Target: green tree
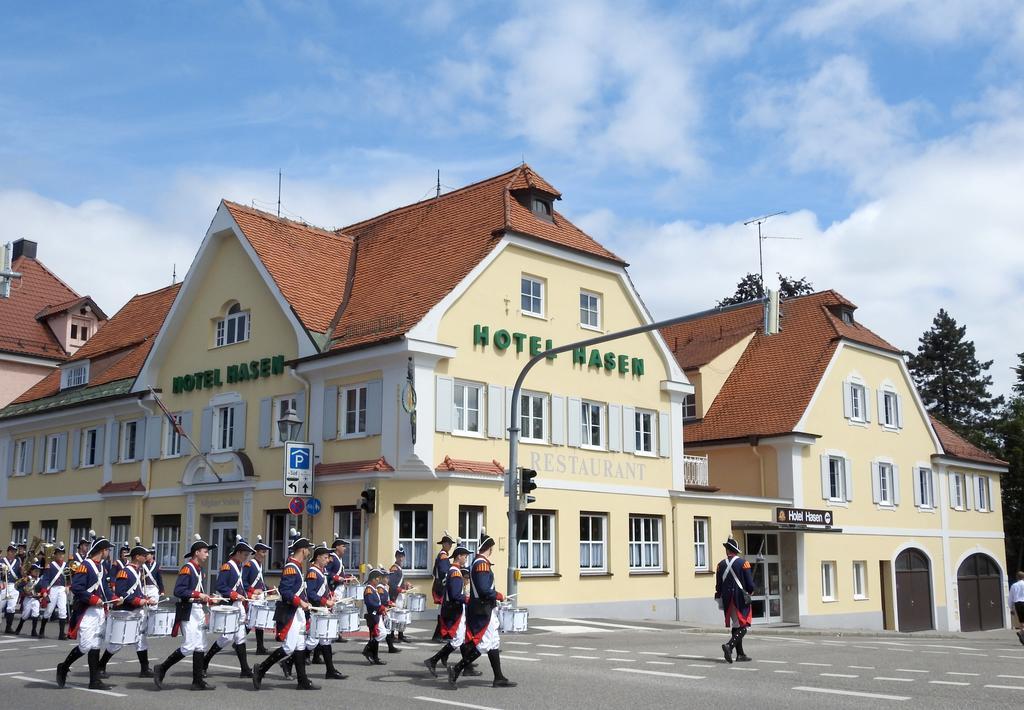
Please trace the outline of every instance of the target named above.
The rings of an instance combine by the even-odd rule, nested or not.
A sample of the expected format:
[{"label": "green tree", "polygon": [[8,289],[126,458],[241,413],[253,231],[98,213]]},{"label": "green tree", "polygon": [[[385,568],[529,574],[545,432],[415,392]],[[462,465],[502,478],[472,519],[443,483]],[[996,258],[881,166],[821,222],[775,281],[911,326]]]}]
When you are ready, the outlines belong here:
[{"label": "green tree", "polygon": [[1004,409],[996,428],[1000,444],[1000,458],[1007,460],[1009,471],[1001,477],[1001,496],[1007,560],[1011,568],[1010,572],[1024,569],[1024,372],[1018,370],[1018,379],[1013,391],[1021,393],[1011,399]]},{"label": "green tree", "polygon": [[[734,294],[717,302],[719,307],[765,298],[766,293],[760,275],[753,273],[747,273],[738,283]],[[780,299],[784,300],[797,296],[813,293],[814,288],[807,278],[803,277],[798,279],[784,276],[778,272]]]}]

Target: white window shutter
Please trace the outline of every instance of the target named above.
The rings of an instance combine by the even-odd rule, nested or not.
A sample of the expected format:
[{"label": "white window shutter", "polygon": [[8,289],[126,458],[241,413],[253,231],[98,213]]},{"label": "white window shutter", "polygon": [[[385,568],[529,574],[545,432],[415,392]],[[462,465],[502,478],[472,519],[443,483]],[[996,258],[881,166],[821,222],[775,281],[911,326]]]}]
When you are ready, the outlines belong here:
[{"label": "white window shutter", "polygon": [[[504,407],[504,421],[505,433],[506,439],[509,435],[508,430],[512,425],[512,421],[511,412],[514,388],[510,387],[505,388]],[[520,424],[522,414],[520,400],[517,415],[520,417]],[[522,436],[524,432],[520,431],[520,436]],[[521,401],[522,390],[519,397]]]},{"label": "white window shutter", "polygon": [[880,465],[876,462],[870,463],[871,471],[872,493],[873,502],[877,504],[881,502]]},{"label": "white window shutter", "polygon": [[829,458],[828,454],[822,454],[820,458],[821,465],[820,468],[822,492],[822,498],[825,500],[829,500],[830,496],[830,479]]},{"label": "white window shutter", "polygon": [[68,434],[67,432],[61,432],[58,436],[57,462],[56,471],[64,471],[67,467]]},{"label": "white window shutter", "polygon": [[567,415],[568,428],[568,445],[572,447],[579,447],[581,440],[581,400],[577,398],[567,398],[568,416]]},{"label": "white window shutter", "polygon": [[336,440],[338,432],[338,422],[339,388],[336,386],[324,387],[323,403],[322,426],[322,440]]},{"label": "white window shutter", "polygon": [[903,429],[903,421],[902,396],[897,394],[895,398],[896,402],[896,424],[898,428]]},{"label": "white window shutter", "polygon": [[200,439],[199,448],[201,453],[209,453],[212,447],[213,425],[213,419],[214,411],[212,407],[207,407],[202,410],[201,417]]},{"label": "white window shutter", "polygon": [[109,428],[107,434],[107,462],[112,464],[117,462],[119,458],[119,446],[120,432],[122,424],[115,421]]},{"label": "white window shutter", "polygon": [[36,457],[34,471],[36,473],[40,473],[45,470],[46,462],[46,458],[48,454],[46,450],[46,436],[38,436],[36,442]]},{"label": "white window shutter", "polygon": [[260,399],[259,418],[259,435],[258,446],[261,448],[266,448],[270,446],[272,441],[272,427],[277,423],[273,421],[274,416],[273,407],[273,399],[268,397]]},{"label": "white window shutter", "polygon": [[3,461],[3,469],[0,474],[9,477],[14,473],[14,458],[16,446],[16,441],[12,438],[7,440],[6,452]]},{"label": "white window shutter", "polygon": [[871,422],[870,409],[870,397],[871,389],[865,385],[863,388],[863,398],[862,405],[864,421],[868,423]]},{"label": "white window shutter", "polygon": [[106,441],[106,435],[105,437],[106,428],[104,424],[97,427],[96,436],[96,464],[102,464],[105,460],[104,456]]},{"label": "white window shutter", "polygon": [[162,424],[163,416],[149,416],[146,428],[146,459],[159,459],[161,452]]},{"label": "white window shutter", "polygon": [[847,381],[842,382],[843,390],[843,405],[844,417],[848,419],[852,418],[853,412],[852,404],[851,383]]},{"label": "white window shutter", "polygon": [[437,375],[436,380],[435,423],[435,431],[450,433],[452,430],[453,408],[453,378]]},{"label": "white window shutter", "polygon": [[[487,433],[490,438],[502,438],[504,435],[503,426],[505,418],[504,413],[505,390],[503,386],[499,385],[489,384],[487,387]],[[520,431],[520,436],[524,436],[524,432]],[[520,411],[520,421],[522,419]]]},{"label": "white window shutter", "polygon": [[671,419],[669,413],[663,411],[659,413],[659,426],[657,434],[658,438],[658,447],[659,455],[664,458],[668,458],[671,453],[671,444],[672,438],[670,429],[671,425],[670,423]]},{"label": "white window shutter", "polygon": [[986,490],[986,497],[988,501],[988,508],[987,508],[989,512],[995,512],[996,508],[995,500],[992,494],[991,479],[989,476],[985,476],[984,478]]},{"label": "white window shutter", "polygon": [[383,381],[379,379],[370,381],[366,385],[366,434],[369,436],[376,436],[382,434]]},{"label": "white window shutter", "polygon": [[81,430],[76,428],[71,431],[69,442],[71,454],[71,469],[78,469],[80,464],[81,438]]},{"label": "white window shutter", "polygon": [[623,408],[622,423],[622,435],[623,451],[627,453],[635,453],[635,408],[626,406]]},{"label": "white window shutter", "polygon": [[894,505],[900,505],[900,477],[899,466],[894,464],[892,467],[892,499]]},{"label": "white window shutter", "polygon": [[940,497],[938,493],[939,479],[938,473],[933,469],[931,473],[932,486],[931,487],[929,504],[934,508],[937,507]]},{"label": "white window shutter", "polygon": [[610,404],[608,408],[608,447],[610,451],[620,452],[622,448],[621,442],[622,436],[622,409],[620,405]]},{"label": "white window shutter", "polygon": [[28,471],[25,473],[31,473],[34,460],[33,458],[34,454],[35,438],[28,438],[27,442],[26,463],[28,467]]},{"label": "white window shutter", "polygon": [[550,433],[552,445],[564,445],[566,440],[565,437],[565,398],[561,396],[552,395],[551,400],[551,426]]},{"label": "white window shutter", "polygon": [[878,422],[883,425],[886,425],[885,412],[885,392],[881,387],[877,391],[877,408]]},{"label": "white window shutter", "polygon": [[974,491],[973,487],[974,485],[973,476],[970,474],[963,474],[965,510],[971,510],[974,506]]},{"label": "white window shutter", "polygon": [[853,485],[853,474],[851,462],[850,458],[844,458],[844,465],[845,487],[846,501],[852,501],[854,488]]},{"label": "white window shutter", "polygon": [[955,478],[956,474],[952,473],[948,473],[947,476],[950,508],[955,509],[957,504],[956,497],[956,483]]},{"label": "white window shutter", "polygon": [[[244,450],[246,443],[246,402],[244,401],[232,405],[234,412],[233,450]],[[303,416],[300,412],[299,416]]]},{"label": "white window shutter", "polygon": [[913,485],[914,505],[919,508],[923,503],[923,492],[920,483],[920,469],[916,466],[912,468]]},{"label": "white window shutter", "polygon": [[[181,420],[180,425],[184,433],[191,437],[192,435],[192,424],[193,414],[191,410],[181,412]],[[186,455],[190,455],[192,452],[188,450],[187,442],[182,442],[182,450]]]}]

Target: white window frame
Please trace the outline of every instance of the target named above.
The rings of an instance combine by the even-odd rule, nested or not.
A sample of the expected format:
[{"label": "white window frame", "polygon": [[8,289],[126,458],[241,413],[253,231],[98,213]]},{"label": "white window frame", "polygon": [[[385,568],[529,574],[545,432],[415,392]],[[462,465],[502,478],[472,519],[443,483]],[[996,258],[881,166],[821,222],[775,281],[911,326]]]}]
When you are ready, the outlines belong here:
[{"label": "white window frame", "polygon": [[[453,397],[452,408],[452,433],[463,436],[484,437],[485,392],[486,388],[482,383],[463,380],[455,380],[452,389]],[[477,414],[476,429],[471,429],[465,426],[469,419],[468,414],[471,410],[468,405],[469,401],[468,394],[472,389],[477,391],[477,406],[475,410]],[[460,387],[462,391],[462,403],[458,402]],[[460,428],[460,406],[462,411]]]},{"label": "white window frame", "polygon": [[682,403],[682,416],[684,420],[689,419],[696,419],[697,417],[696,395],[693,393],[684,395]]},{"label": "white window frame", "polygon": [[272,399],[271,439],[271,447],[283,447],[285,443],[281,438],[280,427],[277,426],[277,422],[285,415],[287,407],[301,417],[302,413],[298,411],[298,398],[296,394],[277,396]]},{"label": "white window frame", "polygon": [[[251,312],[247,310],[242,310],[240,304],[232,303],[223,317],[217,319],[215,325],[215,347],[224,347],[249,340],[251,333]],[[229,341],[228,336],[229,324],[234,324],[234,339]],[[244,329],[244,337],[240,335],[238,325],[240,321]],[[237,306],[239,310],[233,313],[230,311]]]},{"label": "white window frame", "polygon": [[[846,460],[843,456],[829,455],[829,502],[840,502],[844,503],[848,501],[848,491],[846,491],[846,478],[845,474]],[[833,488],[838,492],[838,496],[833,495]]]},{"label": "white window frame", "polygon": [[992,505],[991,494],[991,484],[988,476],[982,475],[975,475],[974,480],[974,486],[975,508],[980,512],[992,512],[994,509]]},{"label": "white window frame", "polygon": [[[179,515],[177,525],[163,524],[172,516],[154,516],[154,533],[155,561],[159,569],[178,569],[180,561],[181,517]],[[166,518],[158,522],[162,524],[157,524],[159,518]]]},{"label": "white window frame", "polygon": [[458,543],[469,550],[472,556],[476,554],[479,544],[481,531],[484,530],[484,508],[469,506],[459,506]]},{"label": "white window frame", "polygon": [[29,438],[24,438],[16,441],[15,448],[14,475],[22,476],[31,474],[33,464],[32,457],[29,453],[29,446],[33,439]]},{"label": "white window frame", "polygon": [[84,385],[88,384],[89,378],[89,360],[84,361],[84,362],[66,366],[61,370],[62,380],[61,389],[65,389]]},{"label": "white window frame", "polygon": [[[113,545],[114,549],[111,553],[112,557],[116,557],[117,550],[124,542],[129,541],[130,537],[131,522],[129,516],[115,516],[111,521],[110,536],[108,538]],[[123,522],[123,518],[128,518],[128,522]],[[119,521],[115,523],[115,519]]]},{"label": "white window frame", "polygon": [[899,404],[899,395],[893,390],[888,387],[882,390],[882,412],[880,412],[880,417],[883,428],[895,431],[899,429],[899,416],[898,412]]},{"label": "white window frame", "polygon": [[631,573],[640,572],[662,572],[664,568],[664,522],[661,516],[630,514],[629,519],[629,568]]},{"label": "white window frame", "polygon": [[28,539],[29,523],[27,522],[17,521],[19,522],[12,522],[11,527],[12,532],[11,539],[16,545],[27,545]]},{"label": "white window frame", "polygon": [[333,530],[337,531],[341,538],[348,540],[349,544],[342,559],[343,564],[347,571],[357,570],[362,562],[362,528],[363,524],[362,511],[357,508],[336,508],[334,512],[334,525]]},{"label": "white window frame", "polygon": [[[141,450],[143,443],[138,438],[140,419],[121,422],[120,453],[119,462],[126,463],[141,460]],[[129,455],[129,444],[131,444],[131,455]]]},{"label": "white window frame", "polygon": [[697,516],[693,518],[694,542],[694,571],[708,572],[711,568],[709,540],[710,528],[710,519],[706,517]]},{"label": "white window frame", "polygon": [[214,406],[213,413],[211,452],[226,452],[234,450],[235,434],[235,409],[233,404]]},{"label": "white window frame", "polygon": [[582,328],[596,331],[600,331],[602,326],[602,295],[585,289],[580,289],[580,314],[579,323]]},{"label": "white window frame", "polygon": [[961,511],[966,509],[965,500],[966,502],[966,478],[963,473],[951,472],[949,475],[955,483],[954,489],[950,495],[950,507],[955,510]]},{"label": "white window frame", "polygon": [[[431,554],[432,544],[432,508],[420,506],[411,506],[395,508],[394,526],[394,538],[397,542],[396,549],[400,546],[404,547],[406,554],[405,570],[414,575],[425,575],[431,572],[433,559]],[[424,515],[426,519],[426,536],[416,536],[416,529],[417,519]],[[402,518],[405,514],[410,517],[410,526],[411,536],[401,536]],[[421,547],[422,553],[417,554],[417,544]]]},{"label": "white window frame", "polygon": [[[605,420],[605,404],[590,400],[581,400],[580,422],[581,430],[581,448],[596,450],[602,450],[606,447],[607,435],[607,428]],[[599,444],[593,444],[594,425],[592,420],[596,412]]]},{"label": "white window frame", "polygon": [[822,561],[821,566],[821,598],[823,602],[833,602],[838,600],[836,585],[836,562],[834,561]]},{"label": "white window frame", "polygon": [[73,332],[69,331],[69,339],[76,341],[76,343],[83,343],[87,341],[89,336],[90,322],[89,320],[80,318],[72,318],[70,325],[77,330],[77,335]]},{"label": "white window frame", "polygon": [[932,510],[936,509],[936,492],[934,489],[934,482],[933,473],[930,468],[922,467],[915,467],[914,474],[917,477],[920,496],[920,508],[926,510]]},{"label": "white window frame", "polygon": [[[521,274],[520,302],[520,310],[521,314],[533,317],[545,318],[545,298],[546,284],[544,280],[537,277],[526,274]],[[524,299],[527,299],[529,303],[529,308],[525,307]],[[535,300],[537,305],[538,310],[532,310],[534,304]],[[529,291],[526,290],[529,283]],[[539,287],[536,289],[532,288],[535,286]]]},{"label": "white window frame", "polygon": [[852,563],[853,600],[864,600],[868,599],[868,579],[867,562],[858,560]]},{"label": "white window frame", "polygon": [[40,537],[44,543],[52,544],[57,542],[58,526],[59,524],[57,520],[49,520],[45,521],[41,521],[40,528]]},{"label": "white window frame", "polygon": [[[163,425],[165,428],[164,449],[163,458],[176,458],[182,455],[181,451],[183,438],[174,425],[172,425],[165,417]],[[174,412],[170,415],[178,425],[181,425],[183,418],[183,412]]]},{"label": "white window frame", "polygon": [[[555,552],[556,524],[555,512],[547,511],[529,511],[525,530],[521,531],[519,542],[519,565],[524,575],[553,573],[556,568]],[[549,533],[547,538],[543,537],[545,522]],[[539,523],[541,529],[537,531],[535,523]],[[545,555],[548,561],[545,565]]]},{"label": "white window frame", "polygon": [[[521,393],[519,412],[520,410],[520,440],[529,443],[547,443],[549,433],[548,416],[548,398],[546,394],[525,391]],[[538,419],[535,415],[538,401],[540,406],[541,438],[533,437],[535,425]]]},{"label": "white window frame", "polygon": [[50,434],[45,437],[44,466],[44,473],[54,473],[58,471],[58,467],[60,456],[60,434]]},{"label": "white window frame", "polygon": [[[637,408],[634,412],[634,451],[635,455],[655,456],[657,451],[657,426],[658,416],[657,412]],[[643,447],[645,435],[648,439],[649,448]],[[645,419],[647,426],[646,430],[644,426]]]},{"label": "white window frame", "polygon": [[[368,387],[366,382],[339,387],[339,399],[338,410],[340,417],[339,425],[340,439],[362,438],[367,436],[367,397]],[[350,412],[353,414],[354,420],[351,429],[348,421]],[[350,396],[354,397],[354,408],[349,408],[349,400]],[[363,415],[360,422],[360,414]]]},{"label": "white window frame", "polygon": [[[88,427],[82,431],[82,438],[80,444],[80,457],[79,455],[80,468],[89,468],[97,466],[101,464],[99,453],[100,436],[98,427]],[[92,443],[90,447],[90,437],[92,437]]]},{"label": "white window frame", "polygon": [[[608,570],[608,517],[607,513],[580,512],[581,529],[580,536],[580,575],[595,574],[605,574]],[[600,557],[600,564],[594,564],[595,554]],[[586,539],[584,539],[584,523],[587,528]],[[595,530],[600,539],[595,539]],[[585,557],[589,562],[584,562]]]},{"label": "white window frame", "polygon": [[895,506],[894,485],[895,485],[894,476],[895,467],[891,462],[885,461],[878,461],[877,463],[879,482],[879,505],[890,507]]},{"label": "white window frame", "polygon": [[91,519],[73,519],[69,522],[70,526],[67,550],[77,550],[77,545],[80,540],[88,538],[88,533],[91,528]]},{"label": "white window frame", "polygon": [[848,384],[850,391],[850,397],[851,413],[850,420],[857,423],[866,423],[865,411],[867,395],[867,389],[865,385],[859,381],[851,380]]}]

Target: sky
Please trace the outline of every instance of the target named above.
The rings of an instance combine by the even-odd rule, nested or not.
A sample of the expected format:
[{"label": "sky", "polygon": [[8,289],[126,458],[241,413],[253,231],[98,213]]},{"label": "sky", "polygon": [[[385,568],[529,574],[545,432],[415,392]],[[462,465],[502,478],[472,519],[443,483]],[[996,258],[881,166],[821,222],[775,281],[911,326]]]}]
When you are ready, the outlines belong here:
[{"label": "sky", "polygon": [[758,239],[750,218],[782,211],[763,225],[764,268],[770,286],[778,274],[808,278],[817,289],[835,288],[858,305],[857,318],[894,344],[912,352],[940,307],[966,326],[982,360],[992,359],[996,393],[1007,393],[1024,337],[1024,7],[1013,0],[817,0],[796,4],[742,0],[708,2],[390,2],[247,1],[23,4],[6,8],[0,43],[0,243],[24,237],[40,242],[39,258],[81,293],[89,293],[111,315],[132,295],[164,286],[185,273],[222,197],[275,211],[279,169],[282,173],[282,215],[336,228],[431,195],[438,175],[445,191],[503,172],[525,160],[564,194],[558,210],[629,262],[632,279],[656,318],[707,308],[731,293],[742,275],[758,270]]}]

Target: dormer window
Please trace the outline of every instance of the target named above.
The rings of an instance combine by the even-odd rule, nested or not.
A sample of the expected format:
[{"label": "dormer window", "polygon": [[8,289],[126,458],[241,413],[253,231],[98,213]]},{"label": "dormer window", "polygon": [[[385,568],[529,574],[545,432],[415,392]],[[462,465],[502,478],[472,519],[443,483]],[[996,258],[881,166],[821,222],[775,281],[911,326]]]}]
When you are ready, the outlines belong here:
[{"label": "dormer window", "polygon": [[248,340],[250,329],[250,313],[241,309],[240,305],[236,302],[231,304],[224,317],[216,321],[215,336],[215,342],[216,348]]},{"label": "dormer window", "polygon": [[61,383],[61,389],[65,389],[84,385],[88,383],[89,367],[88,361],[81,363],[77,363],[63,367],[61,374],[62,378]]},{"label": "dormer window", "polygon": [[81,319],[73,319],[70,326],[70,340],[79,345],[88,340],[90,331],[89,322]]},{"label": "dormer window", "polygon": [[552,215],[552,206],[550,201],[541,197],[533,196],[531,200],[531,211],[538,216],[548,219],[551,219]]},{"label": "dormer window", "polygon": [[847,308],[843,308],[840,312],[840,316],[843,322],[849,324],[854,324],[854,318],[852,310]]}]

